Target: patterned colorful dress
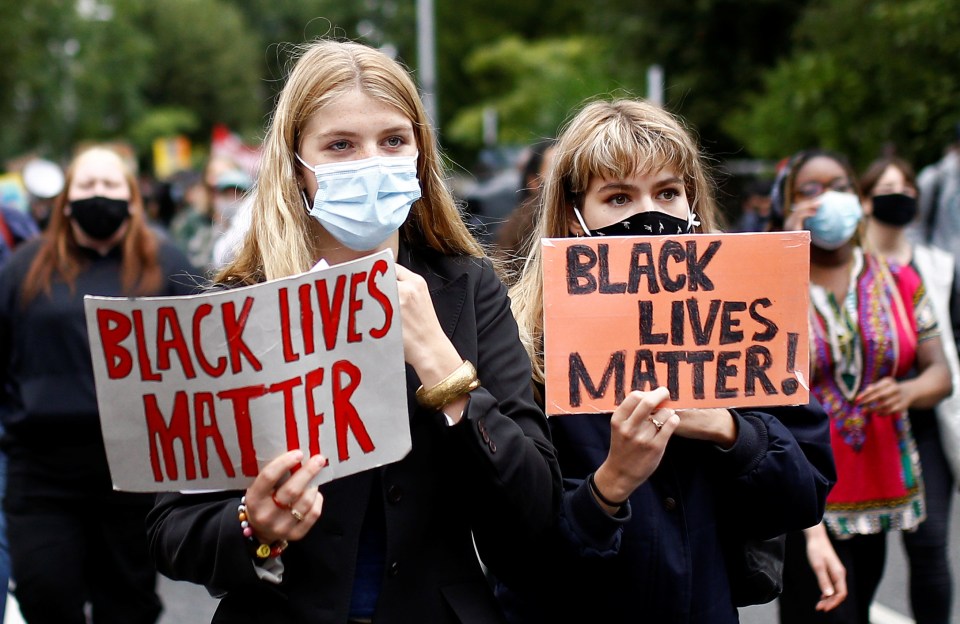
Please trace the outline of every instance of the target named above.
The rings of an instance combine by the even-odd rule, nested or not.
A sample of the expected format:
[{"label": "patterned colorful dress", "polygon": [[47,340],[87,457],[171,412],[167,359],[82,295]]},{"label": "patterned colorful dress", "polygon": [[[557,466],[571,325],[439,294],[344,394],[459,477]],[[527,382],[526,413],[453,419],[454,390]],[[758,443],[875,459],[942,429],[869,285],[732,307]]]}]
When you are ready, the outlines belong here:
[{"label": "patterned colorful dress", "polygon": [[842,304],[824,288],[811,284],[811,339],[813,352],[812,391],[831,418],[831,440],[838,472],[838,481],[828,497],[824,519],[832,535],[839,538],[892,530],[912,530],[926,517],[918,454],[906,412],[891,414],[877,413],[855,402],[856,396],[872,383],[884,377],[902,378],[914,367],[917,344],[940,334],[932,309],[919,276],[912,267],[891,267],[883,260],[857,249],[854,254],[850,288]]}]

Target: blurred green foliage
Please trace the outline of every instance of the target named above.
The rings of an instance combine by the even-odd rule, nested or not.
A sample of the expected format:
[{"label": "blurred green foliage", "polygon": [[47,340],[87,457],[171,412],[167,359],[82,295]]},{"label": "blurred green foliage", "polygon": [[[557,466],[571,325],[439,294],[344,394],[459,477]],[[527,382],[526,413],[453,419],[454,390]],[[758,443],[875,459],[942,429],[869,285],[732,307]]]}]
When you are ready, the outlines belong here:
[{"label": "blurred green foliage", "polygon": [[960,121],[960,4],[953,0],[846,0],[842,2],[821,1],[811,5],[797,25],[791,53],[764,75],[763,89],[746,95],[744,103],[729,117],[725,128],[755,156],[778,158],[809,146],[820,146],[845,152],[859,168],[890,147],[919,167],[937,159],[945,145],[954,139],[953,126]]},{"label": "blurred green foliage", "polygon": [[[468,166],[481,143],[483,110],[497,111],[499,144],[529,143],[556,133],[561,123],[587,99],[618,94],[645,95],[647,67],[656,62],[665,69],[665,105],[696,129],[707,151],[718,160],[751,157],[777,159],[803,147],[816,145],[845,151],[860,165],[890,144],[919,166],[936,158],[960,115],[960,34],[960,3],[952,0],[697,0],[682,3],[654,0],[457,0],[435,0],[438,120],[442,143],[455,160]],[[183,131],[200,146],[207,144],[213,123],[225,123],[251,142],[259,140],[297,44],[323,36],[359,40],[391,51],[417,75],[416,0],[0,0],[0,162],[34,150],[57,159],[66,157],[76,142],[128,138],[144,156],[153,137]]]}]

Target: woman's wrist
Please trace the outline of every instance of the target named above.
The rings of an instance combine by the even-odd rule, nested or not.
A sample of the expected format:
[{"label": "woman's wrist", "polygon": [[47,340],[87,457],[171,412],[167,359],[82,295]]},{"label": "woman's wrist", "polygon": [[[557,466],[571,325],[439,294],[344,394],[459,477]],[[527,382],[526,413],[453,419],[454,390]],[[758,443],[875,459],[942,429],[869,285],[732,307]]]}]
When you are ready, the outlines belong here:
[{"label": "woman's wrist", "polygon": [[410,362],[425,388],[431,388],[446,378],[463,363],[463,359],[452,344],[448,340],[446,345],[438,347],[425,346],[415,361]]},{"label": "woman's wrist", "polygon": [[738,430],[736,418],[730,410],[725,409],[721,411],[726,415],[716,419],[717,427],[713,437],[713,442],[724,449],[730,449],[735,443],[737,439]]},{"label": "woman's wrist", "polygon": [[828,540],[825,524],[821,521],[820,523],[804,530],[803,532],[807,542],[821,540]]},{"label": "woman's wrist", "polygon": [[635,489],[626,484],[624,479],[617,477],[614,471],[605,462],[593,473],[591,486],[595,500],[614,514],[621,505],[608,504],[625,502]]}]

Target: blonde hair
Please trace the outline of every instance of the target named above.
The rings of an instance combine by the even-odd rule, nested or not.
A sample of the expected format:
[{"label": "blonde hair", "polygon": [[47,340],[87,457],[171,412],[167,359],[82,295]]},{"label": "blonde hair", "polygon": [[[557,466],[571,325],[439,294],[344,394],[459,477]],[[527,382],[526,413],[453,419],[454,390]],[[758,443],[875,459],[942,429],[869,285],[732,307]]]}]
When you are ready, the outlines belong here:
[{"label": "blonde hair", "polygon": [[251,226],[235,259],[216,276],[215,281],[247,284],[287,276],[308,270],[318,259],[317,233],[322,226],[308,214],[298,181],[296,156],[302,131],[313,115],[323,114],[324,107],[342,94],[356,89],[374,99],[394,107],[411,121],[419,152],[417,167],[422,196],[413,206],[400,234],[403,242],[424,244],[442,253],[483,256],[482,249],[463,223],[453,198],[445,184],[439,151],[416,87],[403,66],[377,50],[356,43],[321,40],[304,46],[282,91],[262,148],[261,165],[254,194]]},{"label": "blonde hair", "polygon": [[638,173],[647,175],[669,167],[682,179],[690,208],[700,219],[700,232],[718,231],[719,219],[711,182],[698,145],[679,119],[658,107],[643,101],[622,99],[608,102],[600,101],[588,104],[566,125],[557,142],[554,159],[544,181],[538,217],[526,245],[526,260],[522,273],[510,290],[513,311],[520,329],[521,337],[532,363],[534,380],[542,382],[544,378],[543,353],[543,283],[540,238],[569,237],[574,206],[582,205],[582,199],[592,177],[625,178]]},{"label": "blonde hair", "polygon": [[162,285],[164,278],[159,261],[159,242],[147,224],[140,190],[129,160],[113,147],[108,145],[94,145],[84,149],[75,156],[66,170],[64,189],[54,202],[50,222],[43,235],[43,240],[23,282],[23,303],[28,303],[41,293],[50,294],[52,281],[58,276],[73,290],[77,278],[90,262],[78,243],[65,211],[70,201],[70,191],[79,163],[90,155],[107,154],[116,159],[130,191],[128,227],[118,245],[123,250],[120,265],[120,281],[124,293],[133,296],[156,294]]}]

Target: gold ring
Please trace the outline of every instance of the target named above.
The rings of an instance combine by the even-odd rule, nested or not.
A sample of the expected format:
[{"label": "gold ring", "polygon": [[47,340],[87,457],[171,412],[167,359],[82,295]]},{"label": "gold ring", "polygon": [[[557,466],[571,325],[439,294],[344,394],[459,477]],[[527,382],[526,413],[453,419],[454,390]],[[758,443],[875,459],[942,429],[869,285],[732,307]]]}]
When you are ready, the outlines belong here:
[{"label": "gold ring", "polygon": [[664,424],[663,422],[659,421],[651,416],[647,418],[656,428],[658,432],[660,431]]},{"label": "gold ring", "polygon": [[290,512],[291,514],[298,523],[302,521],[304,518],[303,514],[296,509],[291,509]]}]

